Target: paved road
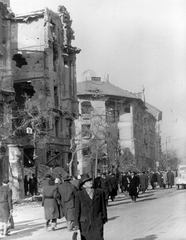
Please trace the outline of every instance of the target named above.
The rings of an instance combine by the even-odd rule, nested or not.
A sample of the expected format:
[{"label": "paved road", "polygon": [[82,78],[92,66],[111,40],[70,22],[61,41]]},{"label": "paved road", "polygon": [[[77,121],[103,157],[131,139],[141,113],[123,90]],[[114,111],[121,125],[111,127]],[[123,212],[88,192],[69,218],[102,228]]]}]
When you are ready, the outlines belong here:
[{"label": "paved road", "polygon": [[[105,240],[182,240],[186,240],[186,190],[177,190],[173,188],[171,189],[164,189],[148,190],[147,193],[140,195],[136,203],[131,203],[131,200],[120,193],[114,202],[109,201],[108,214],[109,220],[105,227]],[[43,208],[40,206],[22,207],[14,211],[14,216],[16,228],[12,231],[10,236],[6,239],[35,240],[49,240],[53,239],[58,240],[71,240],[72,234],[67,231],[64,217],[61,221],[59,219],[58,228],[55,232],[52,231],[46,232],[44,228],[44,219]]]}]

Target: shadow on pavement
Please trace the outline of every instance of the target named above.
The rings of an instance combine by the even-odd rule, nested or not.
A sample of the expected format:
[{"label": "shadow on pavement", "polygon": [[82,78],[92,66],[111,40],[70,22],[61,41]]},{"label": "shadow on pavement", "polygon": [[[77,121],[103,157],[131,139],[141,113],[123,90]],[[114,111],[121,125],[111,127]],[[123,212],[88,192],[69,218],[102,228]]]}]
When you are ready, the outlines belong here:
[{"label": "shadow on pavement", "polygon": [[153,198],[143,199],[138,198],[137,201],[137,202],[141,202],[154,200],[158,198],[155,197],[151,197]]},{"label": "shadow on pavement", "polygon": [[132,240],[153,240],[157,239],[157,235],[148,235],[148,236],[141,238],[136,238]]},{"label": "shadow on pavement", "polygon": [[[44,229],[44,225],[43,223],[39,224],[38,223],[32,224],[33,223],[29,224],[27,223],[25,224],[21,224],[20,226],[18,223],[15,227],[15,229],[11,231],[10,236],[9,235],[8,239],[21,239],[23,237],[28,236],[26,237],[32,236],[32,234],[40,229]],[[32,222],[31,220],[30,222]]]},{"label": "shadow on pavement", "polygon": [[120,216],[115,216],[107,219],[109,220],[107,221],[111,221],[114,220]]},{"label": "shadow on pavement", "polygon": [[20,221],[16,221],[16,228],[17,230],[17,226],[28,223],[35,222],[35,221],[43,219],[44,218],[36,218],[38,219],[30,220]]}]

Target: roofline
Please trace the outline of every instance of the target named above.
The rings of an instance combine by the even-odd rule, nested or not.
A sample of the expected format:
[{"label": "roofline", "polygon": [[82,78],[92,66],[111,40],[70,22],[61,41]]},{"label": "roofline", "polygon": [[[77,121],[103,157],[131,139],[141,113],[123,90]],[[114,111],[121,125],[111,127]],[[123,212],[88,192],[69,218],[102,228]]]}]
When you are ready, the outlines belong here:
[{"label": "roofline", "polygon": [[[145,108],[143,109],[147,109],[147,106],[146,108],[144,101],[143,103],[142,99],[138,98],[134,98],[123,96],[109,95],[103,94],[102,96],[100,93],[100,98],[103,97],[113,98],[117,98],[116,100],[122,99],[135,100],[139,101],[142,106],[143,107]],[[78,94],[77,92],[77,97],[81,96],[85,98],[90,97],[92,97],[96,95],[97,94]],[[98,93],[97,95],[99,95]]]},{"label": "roofline", "polygon": [[28,13],[16,14],[14,19],[16,20],[20,19],[24,19],[26,17],[32,17],[43,16],[46,10],[47,9],[43,9],[41,10],[33,11]]}]

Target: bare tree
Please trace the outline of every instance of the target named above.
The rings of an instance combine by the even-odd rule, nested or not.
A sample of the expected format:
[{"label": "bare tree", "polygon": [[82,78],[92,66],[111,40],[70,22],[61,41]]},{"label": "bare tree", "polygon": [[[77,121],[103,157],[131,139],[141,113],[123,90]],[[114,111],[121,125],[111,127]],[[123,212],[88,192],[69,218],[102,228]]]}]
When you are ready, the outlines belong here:
[{"label": "bare tree", "polygon": [[[98,160],[100,160],[106,155],[108,155],[108,152],[119,152],[118,149],[118,131],[117,124],[108,124],[105,119],[105,116],[100,114],[101,113],[94,112],[91,117],[88,124],[84,126],[83,127],[80,132],[81,136],[81,146],[84,152],[86,152],[86,159],[90,166],[91,166],[91,170],[95,176],[96,178],[97,174],[98,164]],[[94,172],[92,169],[93,165],[94,167]],[[110,151],[107,151],[109,147]],[[114,157],[116,157],[115,154]]]},{"label": "bare tree", "polygon": [[159,168],[163,170],[165,170],[169,169],[173,170],[177,169],[177,167],[181,162],[181,160],[178,155],[176,150],[175,149],[172,149],[168,150],[166,152],[162,152],[161,157],[160,165]]}]

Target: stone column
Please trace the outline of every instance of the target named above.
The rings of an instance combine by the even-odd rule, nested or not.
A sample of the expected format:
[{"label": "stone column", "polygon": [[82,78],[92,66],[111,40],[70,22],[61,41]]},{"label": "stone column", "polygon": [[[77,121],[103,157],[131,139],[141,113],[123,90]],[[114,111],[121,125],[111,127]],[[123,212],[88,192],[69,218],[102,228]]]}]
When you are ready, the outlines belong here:
[{"label": "stone column", "polygon": [[9,185],[13,192],[13,198],[14,200],[18,200],[24,198],[24,172],[23,153],[23,147],[15,144],[10,144],[8,145],[9,153],[9,179],[10,183]]}]

